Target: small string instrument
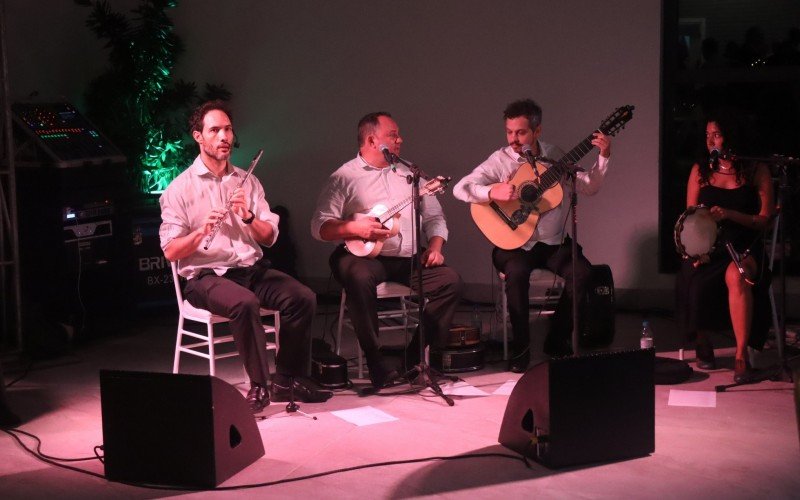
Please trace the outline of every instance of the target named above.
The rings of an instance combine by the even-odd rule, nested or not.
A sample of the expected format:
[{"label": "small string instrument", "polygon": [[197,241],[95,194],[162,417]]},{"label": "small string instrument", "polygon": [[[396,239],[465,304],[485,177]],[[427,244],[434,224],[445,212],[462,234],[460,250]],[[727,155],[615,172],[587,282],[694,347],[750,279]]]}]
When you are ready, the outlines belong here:
[{"label": "small string instrument", "polygon": [[[349,219],[354,220],[365,218],[372,218],[381,223],[386,229],[391,230],[388,239],[398,234],[400,227],[400,211],[412,202],[412,197],[408,197],[399,203],[389,208],[381,204],[376,205],[367,212],[353,214]],[[379,254],[383,245],[383,241],[374,241],[361,238],[350,238],[344,240],[345,248],[352,254],[361,257],[373,258]],[[437,176],[420,188],[420,195],[433,195],[442,193],[451,179],[450,177]]]}]

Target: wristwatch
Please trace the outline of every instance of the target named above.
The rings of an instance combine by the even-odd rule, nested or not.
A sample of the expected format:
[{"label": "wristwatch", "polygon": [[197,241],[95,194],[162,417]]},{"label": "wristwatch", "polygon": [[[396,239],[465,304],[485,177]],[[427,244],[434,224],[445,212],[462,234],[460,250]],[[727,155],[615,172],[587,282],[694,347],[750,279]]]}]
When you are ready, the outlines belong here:
[{"label": "wristwatch", "polygon": [[250,216],[249,217],[245,219],[241,219],[244,224],[248,225],[252,223],[255,218],[255,215],[253,211],[252,210],[248,210],[250,214]]}]

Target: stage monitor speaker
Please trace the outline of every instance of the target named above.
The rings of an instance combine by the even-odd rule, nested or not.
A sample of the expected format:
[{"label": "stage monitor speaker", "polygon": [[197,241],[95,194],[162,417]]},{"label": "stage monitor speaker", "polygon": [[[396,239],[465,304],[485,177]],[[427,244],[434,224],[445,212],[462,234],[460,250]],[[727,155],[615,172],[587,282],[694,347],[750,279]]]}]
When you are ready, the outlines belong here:
[{"label": "stage monitor speaker", "polygon": [[115,481],[208,488],[216,486],[264,455],[263,443],[253,415],[241,393],[231,385],[215,377],[209,376],[100,370],[101,403],[106,477]]},{"label": "stage monitor speaker", "polygon": [[654,415],[654,349],[641,350],[602,353],[585,356],[552,359],[531,367],[517,383],[510,396],[499,435],[499,443],[552,468],[642,456],[652,453],[655,448]]}]

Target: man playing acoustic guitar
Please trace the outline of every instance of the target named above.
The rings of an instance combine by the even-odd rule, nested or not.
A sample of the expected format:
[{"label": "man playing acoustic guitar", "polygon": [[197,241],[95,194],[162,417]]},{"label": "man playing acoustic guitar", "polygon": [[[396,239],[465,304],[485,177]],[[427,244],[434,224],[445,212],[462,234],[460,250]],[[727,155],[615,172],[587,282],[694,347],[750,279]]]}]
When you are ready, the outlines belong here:
[{"label": "man playing acoustic guitar", "polygon": [[[534,221],[531,237],[506,245],[487,237],[496,244],[492,256],[495,267],[505,275],[505,285],[513,334],[512,351],[508,368],[514,372],[524,372],[530,360],[529,319],[528,295],[530,274],[535,268],[546,268],[565,278],[566,287],[557,306],[551,328],[544,344],[545,353],[552,356],[562,356],[572,353],[568,338],[572,329],[571,305],[573,292],[583,300],[590,275],[591,266],[579,247],[576,269],[576,291],[572,283],[572,260],[570,239],[565,230],[571,195],[570,183],[559,177],[557,184],[544,194],[529,217]],[[540,141],[542,110],[534,101],[527,99],[513,102],[507,106],[504,112],[507,146],[494,152],[468,175],[458,182],[452,191],[455,197],[466,202],[485,205],[494,202],[504,205],[514,202],[518,204],[523,187],[510,182],[520,168],[532,170],[531,164],[536,162],[537,170],[533,172],[533,186],[546,172],[546,162],[559,160],[565,154],[553,145]],[[611,153],[610,137],[595,131],[590,143],[600,149],[598,160],[587,172],[578,172],[576,185],[579,193],[592,195],[599,190],[607,169]],[[503,226],[504,222],[497,216],[497,224]],[[558,193],[564,194],[559,201]]]},{"label": "man playing acoustic guitar", "polygon": [[[402,164],[391,165],[388,160],[399,155],[402,142],[398,126],[389,113],[375,112],[364,116],[358,123],[359,154],[332,173],[320,195],[311,224],[312,236],[323,241],[345,241],[333,253],[329,260],[333,275],[346,291],[348,311],[361,347],[365,355],[372,384],[377,389],[390,385],[400,377],[399,372],[384,361],[377,337],[377,284],[386,281],[396,281],[417,288],[415,280],[410,280],[414,248],[409,176],[411,172]],[[423,318],[427,342],[435,348],[445,346],[454,313],[461,297],[461,279],[453,269],[445,266],[442,248],[448,235],[445,217],[436,196],[424,196],[440,192],[442,178],[436,178],[421,186],[421,228],[427,238],[427,247],[418,260],[423,266],[422,281],[427,302]],[[406,350],[409,366],[415,364],[419,355],[419,340],[416,334]]]}]

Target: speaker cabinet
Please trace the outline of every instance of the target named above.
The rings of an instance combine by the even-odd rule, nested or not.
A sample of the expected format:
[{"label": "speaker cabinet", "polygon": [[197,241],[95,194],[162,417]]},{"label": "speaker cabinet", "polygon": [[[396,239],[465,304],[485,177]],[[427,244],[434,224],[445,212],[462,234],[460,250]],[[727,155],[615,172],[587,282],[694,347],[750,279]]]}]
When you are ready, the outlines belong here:
[{"label": "speaker cabinet", "polygon": [[615,291],[612,273],[609,265],[593,265],[591,269],[591,279],[586,294],[586,302],[582,312],[583,316],[580,325],[580,335],[579,342],[582,347],[589,348],[606,347],[612,343],[615,333]]},{"label": "speaker cabinet", "polygon": [[648,455],[655,450],[654,416],[654,349],[640,349],[549,360],[531,367],[517,383],[509,399],[499,435],[499,443],[552,468]]},{"label": "speaker cabinet", "polygon": [[101,403],[106,476],[109,480],[207,488],[216,486],[264,455],[263,443],[254,418],[243,396],[234,387],[215,377],[208,376],[100,370]]}]

